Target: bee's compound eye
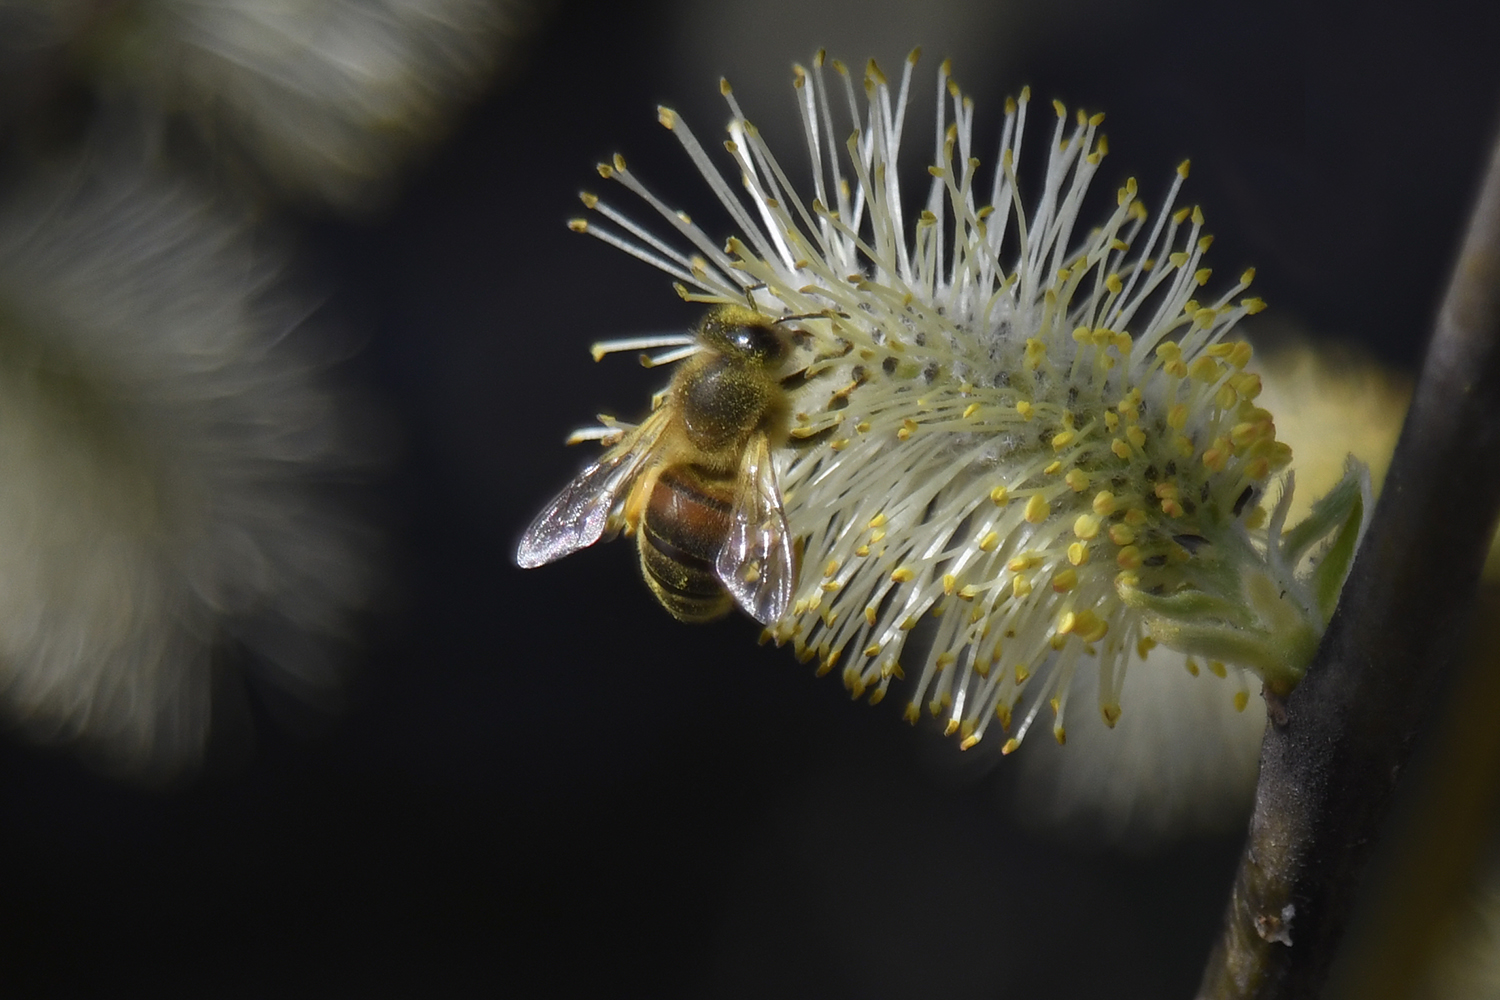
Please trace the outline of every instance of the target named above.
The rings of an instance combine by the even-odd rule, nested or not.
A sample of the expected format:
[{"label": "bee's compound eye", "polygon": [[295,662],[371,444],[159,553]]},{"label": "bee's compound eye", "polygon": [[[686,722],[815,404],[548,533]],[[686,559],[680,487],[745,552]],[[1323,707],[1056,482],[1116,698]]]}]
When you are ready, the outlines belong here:
[{"label": "bee's compound eye", "polygon": [[771,325],[745,324],[736,324],[726,329],[727,338],[731,346],[743,356],[763,362],[773,362],[781,360],[786,351],[786,345],[780,334]]}]

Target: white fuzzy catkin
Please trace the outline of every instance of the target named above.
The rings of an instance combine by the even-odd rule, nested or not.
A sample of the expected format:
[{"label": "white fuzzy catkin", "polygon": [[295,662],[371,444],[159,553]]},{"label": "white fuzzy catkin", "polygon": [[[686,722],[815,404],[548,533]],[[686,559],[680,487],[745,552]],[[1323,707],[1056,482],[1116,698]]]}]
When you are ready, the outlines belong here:
[{"label": "white fuzzy catkin", "polygon": [[47,741],[76,742],[108,769],[152,777],[169,775],[195,759],[206,739],[215,651],[232,641],[297,693],[327,691],[337,678],[326,640],[345,633],[369,589],[367,529],[323,492],[360,462],[341,396],[327,384],[328,359],[314,355],[303,306],[275,289],[280,263],[245,225],[198,194],[134,166],[99,164],[68,178],[24,191],[0,215],[0,709],[26,733]]},{"label": "white fuzzy catkin", "polygon": [[365,208],[382,196],[401,164],[449,123],[455,113],[487,83],[511,38],[523,29],[525,4],[517,0],[145,0],[133,4],[100,35],[106,78],[146,97],[149,103],[186,114],[213,148],[251,159],[286,192],[323,201],[344,210]]}]

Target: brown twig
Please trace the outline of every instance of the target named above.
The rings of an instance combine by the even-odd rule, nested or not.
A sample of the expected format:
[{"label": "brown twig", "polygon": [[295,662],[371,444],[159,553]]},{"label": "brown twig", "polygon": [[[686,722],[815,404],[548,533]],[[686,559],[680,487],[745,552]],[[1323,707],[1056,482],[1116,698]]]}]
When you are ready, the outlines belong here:
[{"label": "brown twig", "polygon": [[1316,997],[1325,982],[1391,796],[1440,680],[1462,648],[1461,640],[1500,498],[1500,145],[1497,141],[1435,328],[1418,386],[1381,496],[1330,627],[1303,682],[1284,703],[1267,700],[1272,722],[1264,738],[1255,809],[1228,908],[1223,935],[1211,955],[1198,996],[1210,1000]]}]

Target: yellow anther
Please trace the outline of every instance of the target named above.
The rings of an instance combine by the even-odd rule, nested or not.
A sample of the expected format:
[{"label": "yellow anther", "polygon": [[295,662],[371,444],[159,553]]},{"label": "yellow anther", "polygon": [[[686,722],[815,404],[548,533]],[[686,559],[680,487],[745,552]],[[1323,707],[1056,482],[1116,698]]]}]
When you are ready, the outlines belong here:
[{"label": "yellow anther", "polygon": [[1137,641],[1136,650],[1139,657],[1144,660],[1148,657],[1150,650],[1157,646],[1157,641],[1148,636],[1143,636]]},{"label": "yellow anther", "polygon": [[1187,657],[1184,662],[1185,668],[1190,675],[1196,677],[1200,674],[1199,668],[1195,660],[1191,657]]},{"label": "yellow anther", "polygon": [[1049,503],[1038,494],[1034,494],[1028,501],[1024,513],[1024,517],[1027,522],[1034,524],[1044,522],[1050,513]]},{"label": "yellow anther", "polygon": [[1067,552],[1068,561],[1074,566],[1081,566],[1087,563],[1088,559],[1088,553],[1087,546],[1080,542],[1075,542],[1069,545]]},{"label": "yellow anther", "polygon": [[1241,690],[1236,692],[1234,696],[1234,705],[1237,712],[1243,712],[1248,704],[1249,698],[1249,692],[1245,690]]},{"label": "yellow anther", "polygon": [[1013,597],[1018,598],[1024,597],[1030,593],[1032,589],[1031,581],[1028,577],[1018,575],[1012,578],[1012,593]]},{"label": "yellow anther", "polygon": [[1065,613],[1059,618],[1058,625],[1056,630],[1057,634],[1067,635],[1073,631],[1077,624],[1078,616],[1075,612],[1070,611]]},{"label": "yellow anther", "polygon": [[1172,267],[1179,268],[1184,267],[1189,259],[1189,255],[1185,252],[1175,252],[1168,255],[1168,260]]},{"label": "yellow anther", "polygon": [[1037,554],[1030,552],[1026,552],[1011,559],[1007,564],[1007,568],[1013,572],[1020,572],[1038,565],[1042,562],[1042,558]]},{"label": "yellow anther", "polygon": [[1099,517],[1088,514],[1082,514],[1076,518],[1073,527],[1074,534],[1079,538],[1086,541],[1091,540],[1098,536],[1101,526]]},{"label": "yellow anther", "polygon": [[868,527],[872,529],[877,529],[883,527],[887,522],[886,516],[882,513],[877,513],[868,523]]},{"label": "yellow anther", "polygon": [[1110,526],[1108,533],[1110,540],[1119,547],[1131,544],[1136,538],[1135,530],[1121,522]]},{"label": "yellow anther", "polygon": [[[980,592],[979,588],[974,585],[966,585],[958,590],[958,595],[961,600],[972,601]],[[983,613],[983,609],[976,609],[976,612]]]},{"label": "yellow anther", "polygon": [[1139,569],[1144,561],[1139,548],[1133,545],[1125,545],[1116,556],[1116,562],[1122,569],[1131,570]]},{"label": "yellow anther", "polygon": [[1087,489],[1089,485],[1089,479],[1088,475],[1078,468],[1073,468],[1064,477],[1065,483],[1075,492],[1081,493]]},{"label": "yellow anther", "polygon": [[1242,299],[1240,305],[1246,309],[1247,314],[1254,315],[1262,311],[1266,308],[1266,303],[1258,297]]},{"label": "yellow anther", "polygon": [[1180,490],[1175,482],[1164,482],[1156,485],[1153,490],[1154,495],[1159,499],[1175,499],[1180,497]]},{"label": "yellow anther", "polygon": [[1230,409],[1238,402],[1238,396],[1233,386],[1227,382],[1215,391],[1215,404],[1219,409],[1226,410]]},{"label": "yellow anther", "polygon": [[976,402],[968,405],[962,413],[962,419],[968,419],[980,410],[980,404]]},{"label": "yellow anther", "polygon": [[876,625],[878,621],[878,608],[872,605],[866,607],[864,611],[864,615],[867,622],[872,627]]},{"label": "yellow anther", "polygon": [[1251,478],[1256,479],[1263,479],[1270,473],[1270,464],[1267,459],[1260,457],[1252,460],[1245,466],[1245,474]]},{"label": "yellow anther", "polygon": [[1033,414],[1034,409],[1033,404],[1025,400],[1021,400],[1016,403],[1016,409],[1023,419],[1029,421]]},{"label": "yellow anther", "polygon": [[871,532],[870,541],[871,544],[875,544],[881,542],[886,536],[887,532],[883,529],[876,529]]},{"label": "yellow anther", "polygon": [[1112,729],[1115,725],[1121,715],[1121,707],[1117,704],[1106,704],[1101,706],[1101,714],[1106,725]]},{"label": "yellow anther", "polygon": [[1069,430],[1065,430],[1053,436],[1051,443],[1055,451],[1060,451],[1067,447],[1076,437],[1076,432]]},{"label": "yellow anther", "polygon": [[1241,369],[1253,358],[1253,348],[1248,342],[1240,341],[1233,344],[1233,349],[1228,357],[1229,363],[1237,369]]},{"label": "yellow anther", "polygon": [[1047,475],[1053,475],[1061,471],[1062,467],[1062,462],[1059,460],[1055,460],[1043,469],[1043,473]]},{"label": "yellow anther", "polygon": [[891,581],[898,583],[907,583],[911,581],[915,578],[915,573],[910,567],[900,567],[891,573]]},{"label": "yellow anther", "polygon": [[1060,571],[1053,576],[1051,583],[1052,589],[1058,593],[1067,593],[1077,586],[1077,571],[1070,567]]},{"label": "yellow anther", "polygon": [[1211,660],[1207,662],[1208,669],[1217,677],[1222,678],[1226,677],[1227,671],[1224,663],[1216,660]]},{"label": "yellow anther", "polygon": [[910,702],[905,708],[903,712],[903,718],[910,724],[915,725],[920,717],[920,708],[916,702]]},{"label": "yellow anther", "polygon": [[840,562],[836,559],[830,559],[825,566],[823,573],[824,577],[833,577],[838,571],[840,567]]},{"label": "yellow anther", "polygon": [[1268,421],[1239,422],[1230,429],[1229,441],[1237,448],[1247,448],[1268,435],[1274,435],[1274,426]]},{"label": "yellow anther", "polygon": [[1186,159],[1180,163],[1176,169],[1177,174],[1185,180],[1189,176],[1190,160]]},{"label": "yellow anther", "polygon": [[572,231],[576,233],[585,233],[588,229],[588,220],[580,218],[575,218],[567,221],[567,227]]},{"label": "yellow anther", "polygon": [[1165,363],[1182,358],[1182,351],[1180,345],[1171,341],[1167,341],[1162,343],[1156,348],[1155,355]]},{"label": "yellow anther", "polygon": [[1126,432],[1126,437],[1133,446],[1137,448],[1143,448],[1146,442],[1146,433],[1138,426],[1130,426]]},{"label": "yellow anther", "polygon": [[1212,269],[1208,268],[1201,268],[1194,273],[1194,281],[1200,287],[1206,284],[1212,273]]},{"label": "yellow anther", "polygon": [[1183,509],[1178,501],[1169,499],[1161,502],[1161,509],[1164,514],[1172,518],[1180,518],[1184,513]]},{"label": "yellow anther", "polygon": [[1192,221],[1195,226],[1202,226],[1206,222],[1200,206],[1194,206],[1192,210]]},{"label": "yellow anther", "polygon": [[909,439],[919,426],[915,421],[908,418],[903,420],[901,428],[897,432],[898,439],[904,441]]},{"label": "yellow anther", "polygon": [[1117,500],[1112,492],[1106,490],[1097,493],[1092,502],[1092,508],[1095,514],[1102,518],[1113,514],[1117,506]]},{"label": "yellow anther", "polygon": [[1193,314],[1193,318],[1196,325],[1202,329],[1208,329],[1212,327],[1217,317],[1217,313],[1212,308],[1198,308]]},{"label": "yellow anther", "polygon": [[1211,357],[1201,356],[1192,363],[1188,370],[1190,376],[1198,381],[1210,384],[1218,380],[1223,374],[1223,367]]},{"label": "yellow anther", "polygon": [[1046,358],[1046,344],[1038,338],[1028,338],[1025,345],[1023,361],[1028,370],[1034,371],[1038,369],[1041,363]]},{"label": "yellow anther", "polygon": [[1230,377],[1228,382],[1235,390],[1241,400],[1250,401],[1257,397],[1262,392],[1262,383],[1259,375],[1252,373],[1240,373]]},{"label": "yellow anther", "polygon": [[1112,273],[1106,278],[1105,285],[1108,292],[1115,295],[1120,294],[1123,289],[1123,282],[1117,273]]},{"label": "yellow anther", "polygon": [[1176,403],[1168,410],[1167,421],[1168,425],[1174,429],[1181,430],[1186,424],[1188,413],[1188,409],[1185,403]]},{"label": "yellow anther", "polygon": [[1000,535],[994,531],[990,531],[981,538],[978,542],[978,547],[985,552],[990,552],[995,550],[998,546],[1000,539]]},{"label": "yellow anther", "polygon": [[1111,441],[1111,450],[1119,459],[1129,459],[1131,454],[1130,448],[1123,439],[1116,437]]},{"label": "yellow anther", "polygon": [[1021,742],[1015,738],[1009,738],[1003,745],[1001,749],[1002,755],[1009,755],[1019,748]]},{"label": "yellow anther", "polygon": [[1125,523],[1133,527],[1139,528],[1147,522],[1148,517],[1145,511],[1140,508],[1132,508],[1125,514],[1124,519]]},{"label": "yellow anther", "polygon": [[829,593],[835,592],[842,588],[842,583],[832,580],[826,581],[820,585],[820,589]]},{"label": "yellow anther", "polygon": [[942,584],[945,595],[951,596],[955,591],[957,582],[957,578],[951,574],[944,574],[942,578]]}]

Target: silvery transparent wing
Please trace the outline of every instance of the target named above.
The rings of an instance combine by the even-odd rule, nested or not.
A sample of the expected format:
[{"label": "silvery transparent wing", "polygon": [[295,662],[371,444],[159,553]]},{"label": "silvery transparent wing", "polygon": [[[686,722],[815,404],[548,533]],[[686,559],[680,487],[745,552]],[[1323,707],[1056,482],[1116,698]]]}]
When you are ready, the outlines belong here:
[{"label": "silvery transparent wing", "polygon": [[771,625],[783,616],[791,601],[795,572],[790,536],[774,466],[764,435],[756,435],[743,456],[727,539],[716,558],[716,575],[742,609],[763,624]]},{"label": "silvery transparent wing", "polygon": [[602,458],[589,466],[564,488],[534,520],[523,535],[515,555],[516,564],[522,568],[534,568],[554,561],[599,541],[609,528],[610,515],[620,498],[626,494],[646,463],[666,423],[663,411],[657,411]]}]

